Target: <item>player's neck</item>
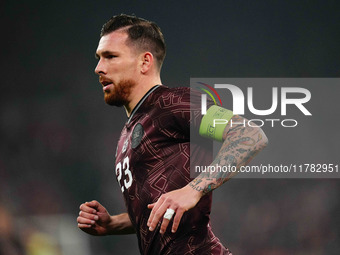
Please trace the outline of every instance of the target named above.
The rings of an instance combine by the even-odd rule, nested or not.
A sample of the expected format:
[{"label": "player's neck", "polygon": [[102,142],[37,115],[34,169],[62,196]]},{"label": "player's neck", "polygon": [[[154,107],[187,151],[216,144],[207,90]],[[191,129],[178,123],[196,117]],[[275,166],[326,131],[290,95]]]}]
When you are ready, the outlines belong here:
[{"label": "player's neck", "polygon": [[147,79],[141,80],[133,90],[131,94],[131,99],[127,105],[124,105],[124,107],[126,111],[127,116],[130,117],[131,113],[138,103],[149,90],[156,85],[162,85],[161,80],[159,76],[152,79]]}]

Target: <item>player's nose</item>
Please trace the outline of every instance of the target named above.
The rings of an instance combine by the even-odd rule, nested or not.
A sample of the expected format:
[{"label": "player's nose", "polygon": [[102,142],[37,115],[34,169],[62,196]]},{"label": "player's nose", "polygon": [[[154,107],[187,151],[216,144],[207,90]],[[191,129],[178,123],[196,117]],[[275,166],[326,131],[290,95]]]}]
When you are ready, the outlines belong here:
[{"label": "player's nose", "polygon": [[99,75],[104,74],[106,74],[106,71],[104,63],[100,60],[99,60],[95,69],[95,73]]}]

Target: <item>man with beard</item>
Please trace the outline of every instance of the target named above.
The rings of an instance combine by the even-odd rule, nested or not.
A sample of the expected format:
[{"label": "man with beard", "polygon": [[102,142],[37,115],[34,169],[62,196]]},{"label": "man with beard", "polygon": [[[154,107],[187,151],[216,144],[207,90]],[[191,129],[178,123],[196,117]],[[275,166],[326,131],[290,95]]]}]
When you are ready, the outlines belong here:
[{"label": "man with beard", "polygon": [[[206,115],[202,118],[201,114],[193,114],[201,111],[200,105],[190,104],[190,95],[196,95],[187,88],[169,88],[161,84],[160,72],[165,55],[165,45],[163,36],[159,28],[155,23],[137,17],[122,14],[111,18],[102,28],[100,41],[96,53],[98,64],[95,70],[103,87],[105,102],[110,105],[124,106],[128,117],[117,146],[115,168],[117,180],[122,191],[128,212],[113,216],[97,201],[86,202],[80,206],[80,212],[77,220],[79,228],[85,232],[94,235],[108,235],[136,233],[141,254],[231,254],[213,233],[210,226],[211,192],[232,177],[232,173],[202,173],[192,180],[190,176],[190,125],[197,127],[197,132],[206,137],[208,123],[216,112],[226,119],[241,123],[244,119],[238,116],[233,116],[232,112],[214,105],[209,108]],[[221,149],[212,165],[230,165],[239,167],[248,163],[267,143],[266,137],[260,128],[225,124],[224,128],[216,133],[212,138],[223,141]],[[200,160],[208,153],[197,150]]]}]

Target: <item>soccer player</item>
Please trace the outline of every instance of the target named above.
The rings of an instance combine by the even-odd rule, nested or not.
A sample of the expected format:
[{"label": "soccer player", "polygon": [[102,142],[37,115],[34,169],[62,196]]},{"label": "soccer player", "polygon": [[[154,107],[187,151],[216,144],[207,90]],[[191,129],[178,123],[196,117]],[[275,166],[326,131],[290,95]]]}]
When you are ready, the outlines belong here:
[{"label": "soccer player", "polygon": [[[197,129],[197,135],[207,136],[207,128],[212,127],[209,123],[215,113],[235,123],[241,123],[244,119],[239,116],[233,116],[230,111],[214,105],[208,108],[206,115],[202,118],[200,105],[190,104],[190,95],[196,96],[189,88],[169,88],[161,84],[160,73],[165,54],[165,46],[164,39],[159,27],[154,23],[137,17],[122,14],[113,17],[103,25],[96,53],[98,64],[95,70],[103,87],[104,99],[107,104],[117,106],[124,106],[128,119],[121,133],[116,152],[115,168],[116,176],[125,200],[127,212],[117,215],[110,215],[102,204],[97,201],[86,202],[80,206],[80,213],[77,219],[78,227],[86,233],[94,235],[137,234],[139,249],[142,254],[231,254],[213,233],[210,226],[211,192],[232,177],[232,173],[216,172],[203,172],[194,179],[190,178],[190,145],[190,124]],[[239,167],[248,163],[268,142],[261,128],[245,127],[240,124],[231,126],[229,121],[222,130],[216,130],[211,138],[223,141],[222,147],[211,165],[230,165]],[[197,148],[195,152],[198,160],[205,162],[207,153]]]}]

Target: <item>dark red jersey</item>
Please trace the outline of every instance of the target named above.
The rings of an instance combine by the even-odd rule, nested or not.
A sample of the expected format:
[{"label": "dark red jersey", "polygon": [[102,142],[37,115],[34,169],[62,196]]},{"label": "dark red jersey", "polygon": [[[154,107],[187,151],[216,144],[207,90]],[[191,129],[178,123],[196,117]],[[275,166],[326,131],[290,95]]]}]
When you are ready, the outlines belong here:
[{"label": "dark red jersey", "polygon": [[[190,88],[170,88],[163,86],[155,86],[141,99],[131,114],[121,133],[116,152],[116,177],[122,191],[129,216],[136,230],[141,254],[229,254],[228,250],[222,245],[209,226],[212,194],[210,193],[202,198],[195,207],[184,214],[176,233],[171,233],[171,227],[163,234],[159,234],[159,226],[152,232],[148,230],[147,223],[151,210],[147,208],[147,205],[157,201],[162,194],[185,186],[191,181],[190,174],[190,125],[199,126],[201,119],[200,113],[201,109],[200,105],[190,107]],[[210,153],[202,152],[198,150],[194,153],[200,156],[200,160],[211,160]]]}]

